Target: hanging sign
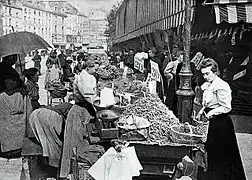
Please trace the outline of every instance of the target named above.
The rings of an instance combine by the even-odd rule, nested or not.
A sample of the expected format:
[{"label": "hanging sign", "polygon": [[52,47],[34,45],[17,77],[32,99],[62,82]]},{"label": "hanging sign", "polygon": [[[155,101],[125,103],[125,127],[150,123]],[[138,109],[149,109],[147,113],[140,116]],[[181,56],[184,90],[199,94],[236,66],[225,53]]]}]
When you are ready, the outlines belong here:
[{"label": "hanging sign", "polygon": [[134,69],[138,70],[142,73],[144,73],[144,60],[141,58],[134,58]]},{"label": "hanging sign", "polygon": [[249,55],[243,62],[241,65],[242,66],[246,66],[249,62]]},{"label": "hanging sign", "polygon": [[235,80],[244,76],[245,75],[247,70],[246,69],[238,73],[233,76],[233,80]]},{"label": "hanging sign", "polygon": [[156,62],[150,61],[151,65],[151,75],[152,79],[157,81],[160,82],[161,77],[158,65]]}]

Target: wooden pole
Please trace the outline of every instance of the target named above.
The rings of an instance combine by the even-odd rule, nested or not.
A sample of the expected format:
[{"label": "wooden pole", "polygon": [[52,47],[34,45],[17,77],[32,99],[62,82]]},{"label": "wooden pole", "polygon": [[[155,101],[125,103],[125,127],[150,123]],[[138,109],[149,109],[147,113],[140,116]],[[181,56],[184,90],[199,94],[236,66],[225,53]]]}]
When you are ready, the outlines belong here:
[{"label": "wooden pole", "polygon": [[192,76],[190,64],[190,45],[191,25],[191,0],[185,0],[185,17],[184,40],[184,51],[183,62],[183,66],[180,73],[179,72],[180,80],[180,84],[179,89],[176,93],[178,96],[178,105],[177,103],[178,111],[178,116],[181,122],[190,122],[191,124],[191,117],[193,109],[193,99],[194,93],[191,86],[191,78]]}]

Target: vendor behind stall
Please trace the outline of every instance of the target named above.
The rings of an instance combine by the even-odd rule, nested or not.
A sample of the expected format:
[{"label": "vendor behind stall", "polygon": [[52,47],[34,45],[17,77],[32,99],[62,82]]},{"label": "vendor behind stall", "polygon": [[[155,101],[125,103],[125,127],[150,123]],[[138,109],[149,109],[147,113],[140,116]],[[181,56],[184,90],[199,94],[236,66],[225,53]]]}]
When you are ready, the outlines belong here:
[{"label": "vendor behind stall", "polygon": [[93,61],[88,60],[87,62],[86,60],[84,67],[78,76],[77,76],[73,86],[74,86],[74,90],[75,102],[76,104],[87,109],[91,116],[95,117],[96,112],[92,104],[93,101],[96,96],[96,84],[97,82],[95,77],[94,76],[94,75],[97,70],[95,65]]},{"label": "vendor behind stall", "polygon": [[16,63],[17,59],[17,54],[13,55],[6,56],[2,58],[2,62],[0,64],[0,93],[5,92],[9,95],[11,95],[15,93],[15,92],[19,92],[23,95],[27,94],[26,93],[22,80],[21,80],[19,75],[15,69],[12,66]]}]

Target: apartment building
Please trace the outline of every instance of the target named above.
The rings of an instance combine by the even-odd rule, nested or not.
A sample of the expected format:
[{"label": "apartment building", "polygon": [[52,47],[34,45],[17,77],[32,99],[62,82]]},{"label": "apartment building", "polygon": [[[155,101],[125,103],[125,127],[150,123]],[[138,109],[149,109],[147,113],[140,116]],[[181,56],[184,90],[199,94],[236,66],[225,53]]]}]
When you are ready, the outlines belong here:
[{"label": "apartment building", "polygon": [[44,5],[46,4],[38,3],[30,3],[24,2],[22,3],[23,7],[23,30],[26,31],[33,32],[37,34],[43,38],[50,44],[52,44],[53,43],[52,38],[52,15],[51,11],[48,11],[48,8]]},{"label": "apartment building", "polygon": [[89,41],[92,46],[103,46],[105,50],[107,47],[107,39],[104,33],[107,27],[106,13],[99,10],[95,10],[97,11],[93,11],[89,16]]},{"label": "apartment building", "polygon": [[22,5],[19,1],[13,0],[11,1],[4,1],[2,4],[2,12],[3,30],[3,35],[13,32],[21,31],[23,26],[23,22],[22,15],[23,17],[22,10]]},{"label": "apartment building", "polygon": [[74,44],[74,47],[76,42],[76,37],[78,34],[78,15],[79,11],[73,6],[71,4],[67,3],[65,7],[65,12],[67,16],[65,23],[66,33],[66,48],[70,48],[70,45],[72,48]]},{"label": "apartment building", "polygon": [[52,45],[56,48],[60,48],[64,49],[69,47],[70,44],[74,44],[76,46],[86,46],[90,44],[98,46],[102,46],[106,45],[106,37],[103,35],[107,25],[106,16],[104,12],[97,11],[88,15],[88,16],[83,13],[79,12],[76,7],[64,1],[47,1],[25,0],[7,0],[0,3],[0,35],[4,35],[10,33],[14,31],[27,31],[35,33],[45,39],[48,43]]}]

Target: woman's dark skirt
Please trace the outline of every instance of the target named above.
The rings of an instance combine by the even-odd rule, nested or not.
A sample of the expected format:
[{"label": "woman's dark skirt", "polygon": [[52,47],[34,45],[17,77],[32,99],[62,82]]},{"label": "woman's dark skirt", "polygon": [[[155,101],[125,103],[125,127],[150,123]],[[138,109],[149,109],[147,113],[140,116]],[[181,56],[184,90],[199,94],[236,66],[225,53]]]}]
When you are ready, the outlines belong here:
[{"label": "woman's dark skirt", "polygon": [[234,127],[231,119],[228,114],[222,114],[212,117],[210,121],[208,132],[206,145],[205,145],[208,157],[208,163],[207,180],[246,180],[246,179],[241,159],[234,130]]}]

